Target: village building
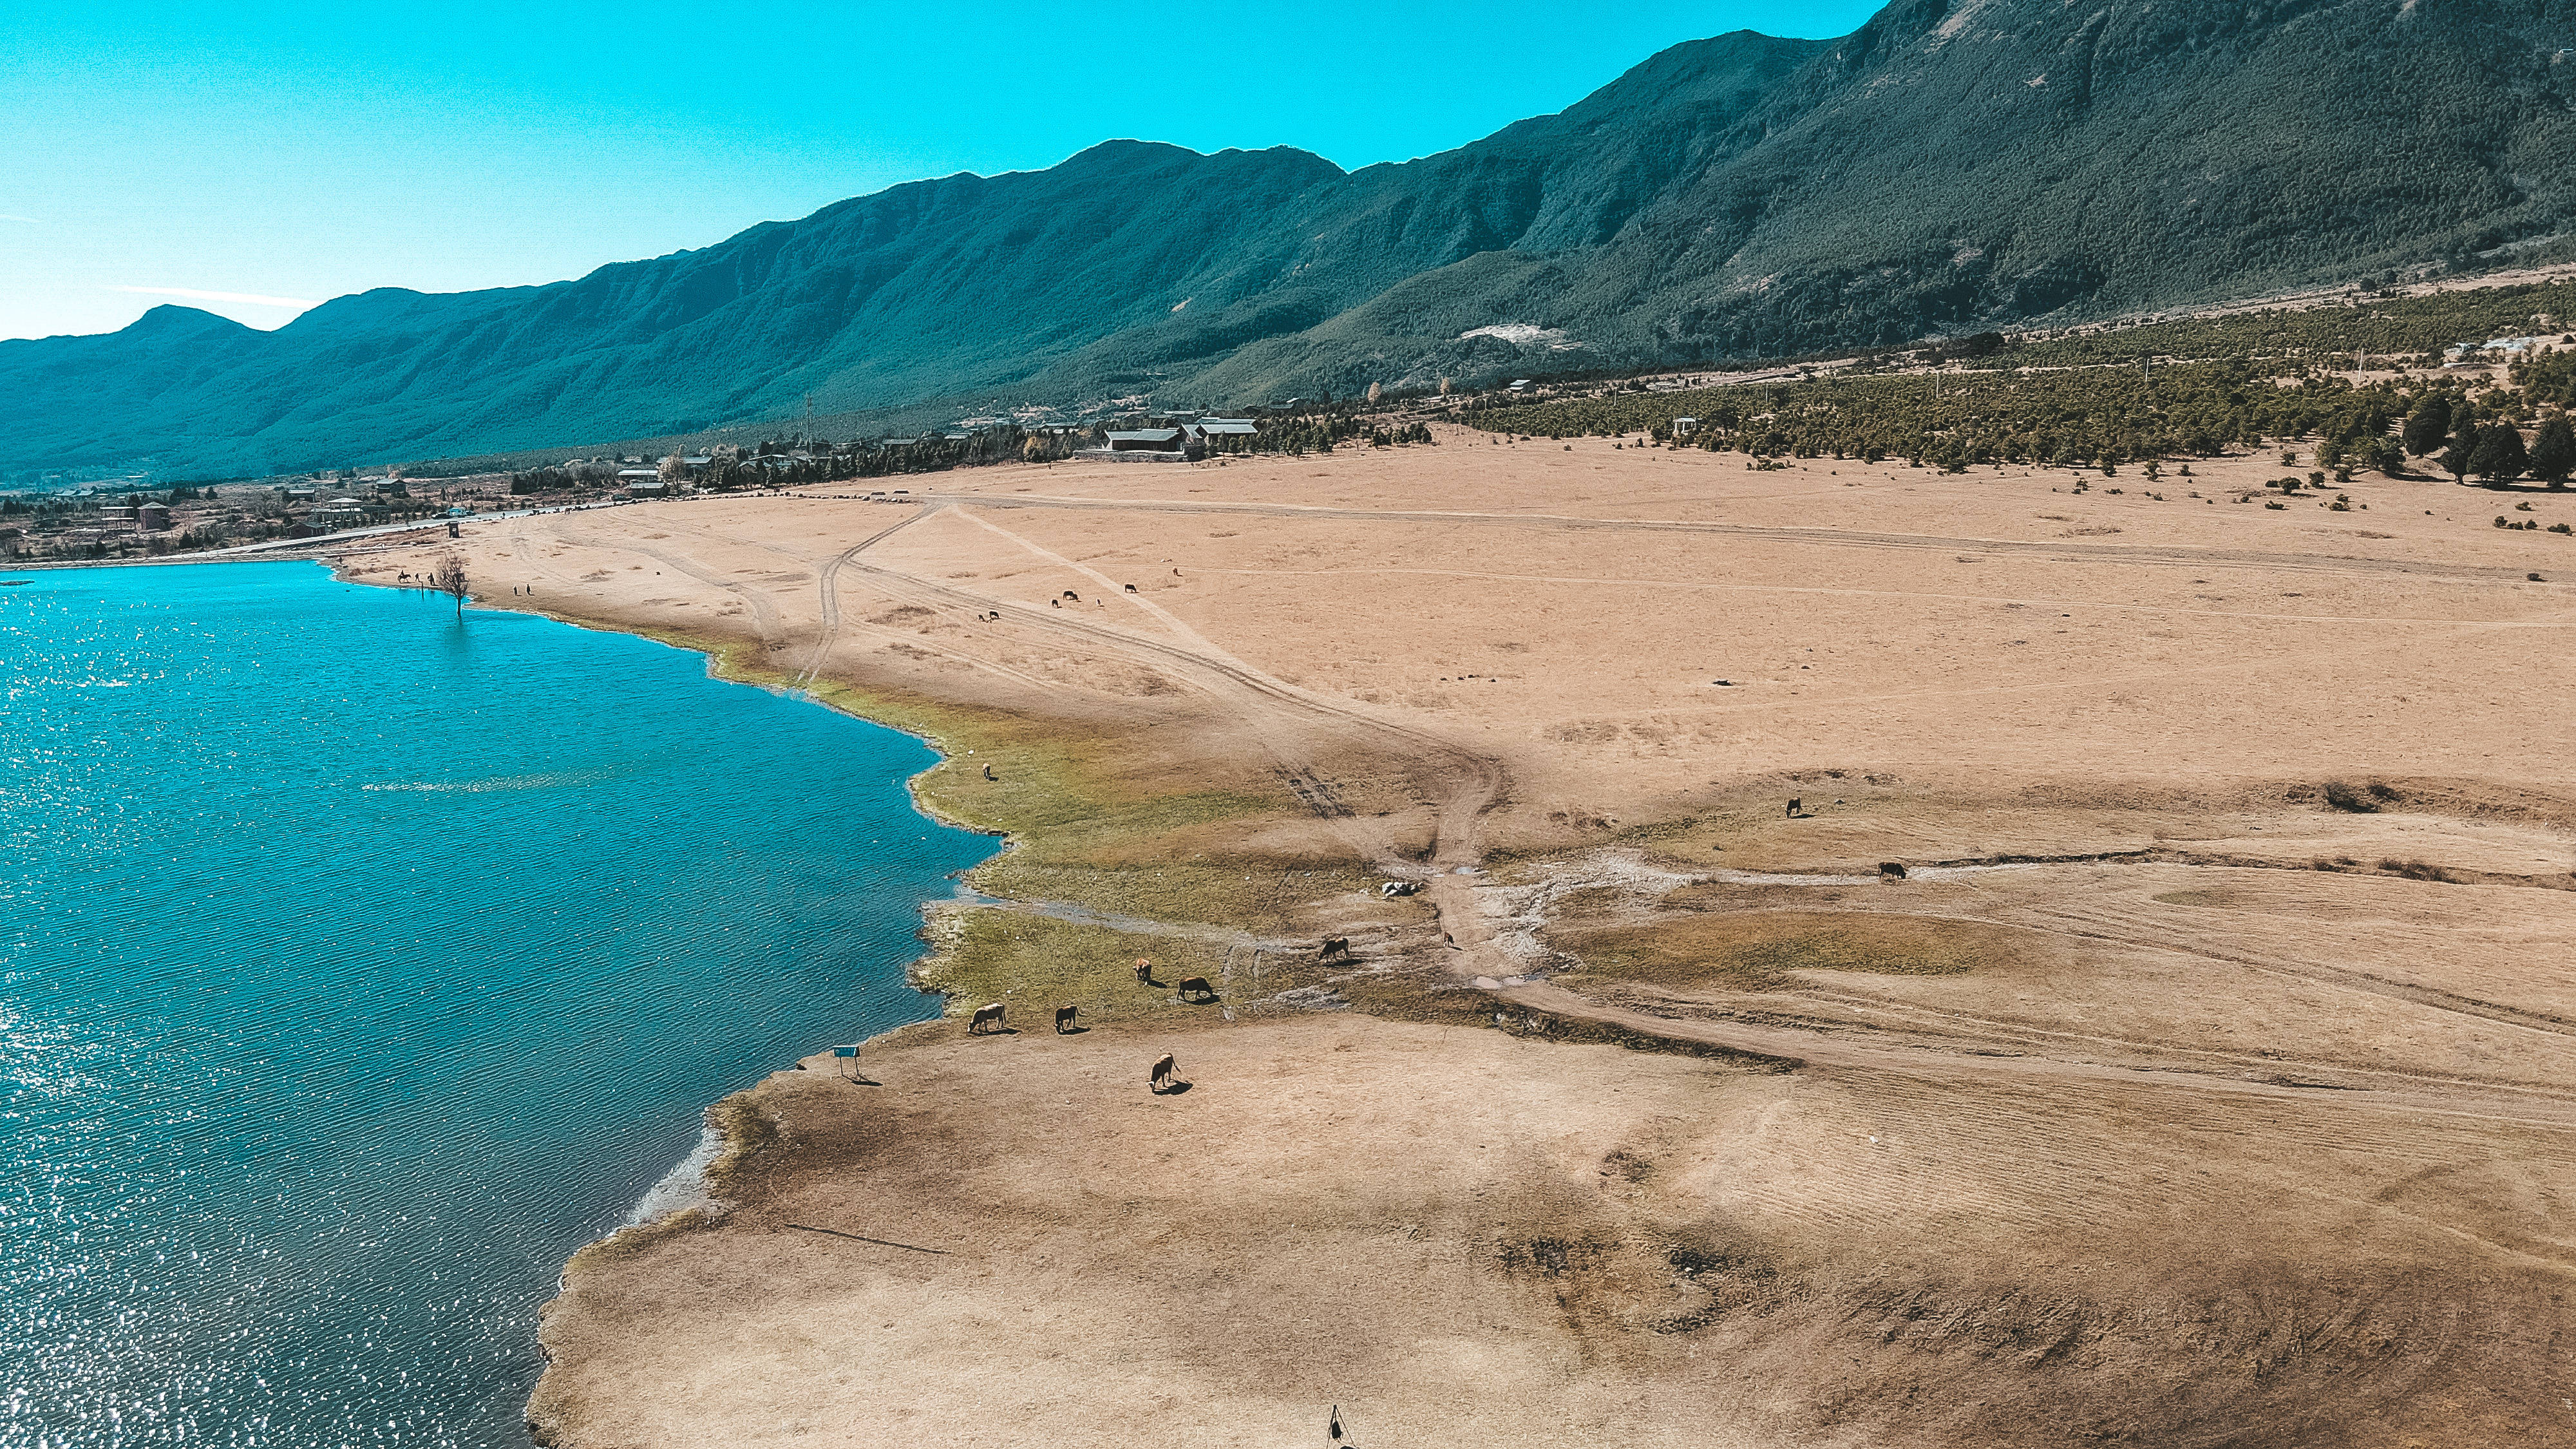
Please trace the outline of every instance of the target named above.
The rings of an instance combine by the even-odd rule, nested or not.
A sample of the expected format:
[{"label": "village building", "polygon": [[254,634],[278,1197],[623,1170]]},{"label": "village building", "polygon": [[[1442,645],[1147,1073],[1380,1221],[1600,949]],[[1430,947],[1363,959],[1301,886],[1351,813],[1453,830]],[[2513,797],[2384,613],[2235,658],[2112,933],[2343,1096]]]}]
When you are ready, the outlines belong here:
[{"label": "village building", "polygon": [[1081,450],[1083,456],[1138,462],[1192,461],[1206,455],[1206,442],[1191,426],[1104,430],[1105,446]]},{"label": "village building", "polygon": [[1179,453],[1186,451],[1188,440],[1183,429],[1178,427],[1108,430],[1106,436],[1108,449],[1112,452],[1156,452]]},{"label": "village building", "polygon": [[310,522],[318,528],[329,529],[359,526],[369,521],[367,510],[358,499],[347,497],[332,499],[328,504],[315,508],[308,517]]}]

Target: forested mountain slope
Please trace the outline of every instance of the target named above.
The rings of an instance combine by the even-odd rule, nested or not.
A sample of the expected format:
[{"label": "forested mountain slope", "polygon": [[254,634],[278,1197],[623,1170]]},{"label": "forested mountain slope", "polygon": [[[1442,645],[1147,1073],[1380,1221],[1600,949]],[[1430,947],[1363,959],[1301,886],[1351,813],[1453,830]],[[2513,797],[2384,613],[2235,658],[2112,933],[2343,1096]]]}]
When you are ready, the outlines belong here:
[{"label": "forested mountain slope", "polygon": [[667,433],[794,412],[808,392],[822,411],[1003,401],[1070,403],[1150,388],[1161,401],[1220,406],[1383,381],[1804,352],[2012,322],[2171,305],[2468,256],[2574,229],[2576,0],[2283,0],[2068,4],[2053,0],[1899,0],[1850,37],[1818,43],[1738,33],[1668,49],[1573,107],[1442,155],[1349,173],[1295,149],[1201,155],[1165,145],[1108,142],[1046,171],[911,183],[673,256],[611,266],[561,285],[439,296],[387,290],[336,300],[269,334],[168,307],[111,336],[0,343],[0,432],[10,472],[152,459],[165,473],[237,473]]}]

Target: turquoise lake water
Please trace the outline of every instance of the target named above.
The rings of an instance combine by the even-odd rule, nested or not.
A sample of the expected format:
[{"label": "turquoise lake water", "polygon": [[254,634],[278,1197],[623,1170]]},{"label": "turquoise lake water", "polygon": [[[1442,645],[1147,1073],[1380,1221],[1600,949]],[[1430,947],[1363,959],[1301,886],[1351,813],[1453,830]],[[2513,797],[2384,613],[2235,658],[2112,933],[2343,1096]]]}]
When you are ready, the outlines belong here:
[{"label": "turquoise lake water", "polygon": [[540,1368],[534,1318],[574,1248],[614,1228],[699,1139],[703,1107],[816,1049],[935,1014],[937,1003],[903,984],[923,903],[996,846],[916,814],[901,783],[935,759],[920,742],[802,701],[708,678],[702,657],[637,639],[338,582],[308,563],[38,572],[0,595],[0,1198],[0,1445],[523,1446],[522,1406]]}]

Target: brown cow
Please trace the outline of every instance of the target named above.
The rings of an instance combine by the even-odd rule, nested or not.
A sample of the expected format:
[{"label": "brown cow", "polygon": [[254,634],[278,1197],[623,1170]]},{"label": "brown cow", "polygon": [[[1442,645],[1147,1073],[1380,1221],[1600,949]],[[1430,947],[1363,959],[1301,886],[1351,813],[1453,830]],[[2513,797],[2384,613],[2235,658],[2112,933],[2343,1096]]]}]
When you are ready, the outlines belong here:
[{"label": "brown cow", "polygon": [[1054,1009],[1054,1027],[1057,1034],[1065,1034],[1076,1028],[1078,1009],[1075,1005],[1061,1005]]},{"label": "brown cow", "polygon": [[1152,976],[1152,966],[1149,959],[1140,958],[1135,965],[1134,972],[1135,979],[1141,984],[1151,986],[1155,985]]},{"label": "brown cow", "polygon": [[1183,1001],[1199,1000],[1213,1001],[1219,998],[1207,979],[1201,975],[1181,979],[1177,984],[1176,990]]},{"label": "brown cow", "polygon": [[1173,1054],[1167,1053],[1154,1062],[1149,1078],[1149,1092],[1160,1095],[1169,1086],[1177,1082],[1175,1060]]},{"label": "brown cow", "polygon": [[1007,1030],[1005,1003],[993,1002],[975,1009],[970,1020],[969,1034],[983,1034],[988,1024],[995,1030]]},{"label": "brown cow", "polygon": [[1324,939],[1321,946],[1320,956],[1326,960],[1339,956],[1347,956],[1351,953],[1348,937],[1333,937]]}]

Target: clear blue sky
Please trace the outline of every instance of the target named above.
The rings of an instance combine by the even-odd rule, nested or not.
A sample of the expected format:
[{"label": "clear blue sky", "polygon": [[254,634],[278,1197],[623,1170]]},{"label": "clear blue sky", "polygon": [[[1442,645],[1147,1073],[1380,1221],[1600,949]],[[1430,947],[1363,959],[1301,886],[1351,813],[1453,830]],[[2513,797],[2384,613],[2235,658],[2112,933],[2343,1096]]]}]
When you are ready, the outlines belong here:
[{"label": "clear blue sky", "polygon": [[993,5],[546,3],[125,3],[121,0],[12,0],[0,39],[0,338],[114,330],[161,301],[182,301],[259,326],[282,325],[306,302],[380,285],[447,290],[563,280],[604,263],[708,244],[758,221],[798,217],[834,200],[924,176],[1042,168],[1107,137],[1139,137],[1208,150],[1294,144],[1349,167],[1437,152],[1569,104],[1665,45],[1740,28],[1804,37],[1847,34],[1874,5],[1746,0],[1263,6],[1192,3]]}]

